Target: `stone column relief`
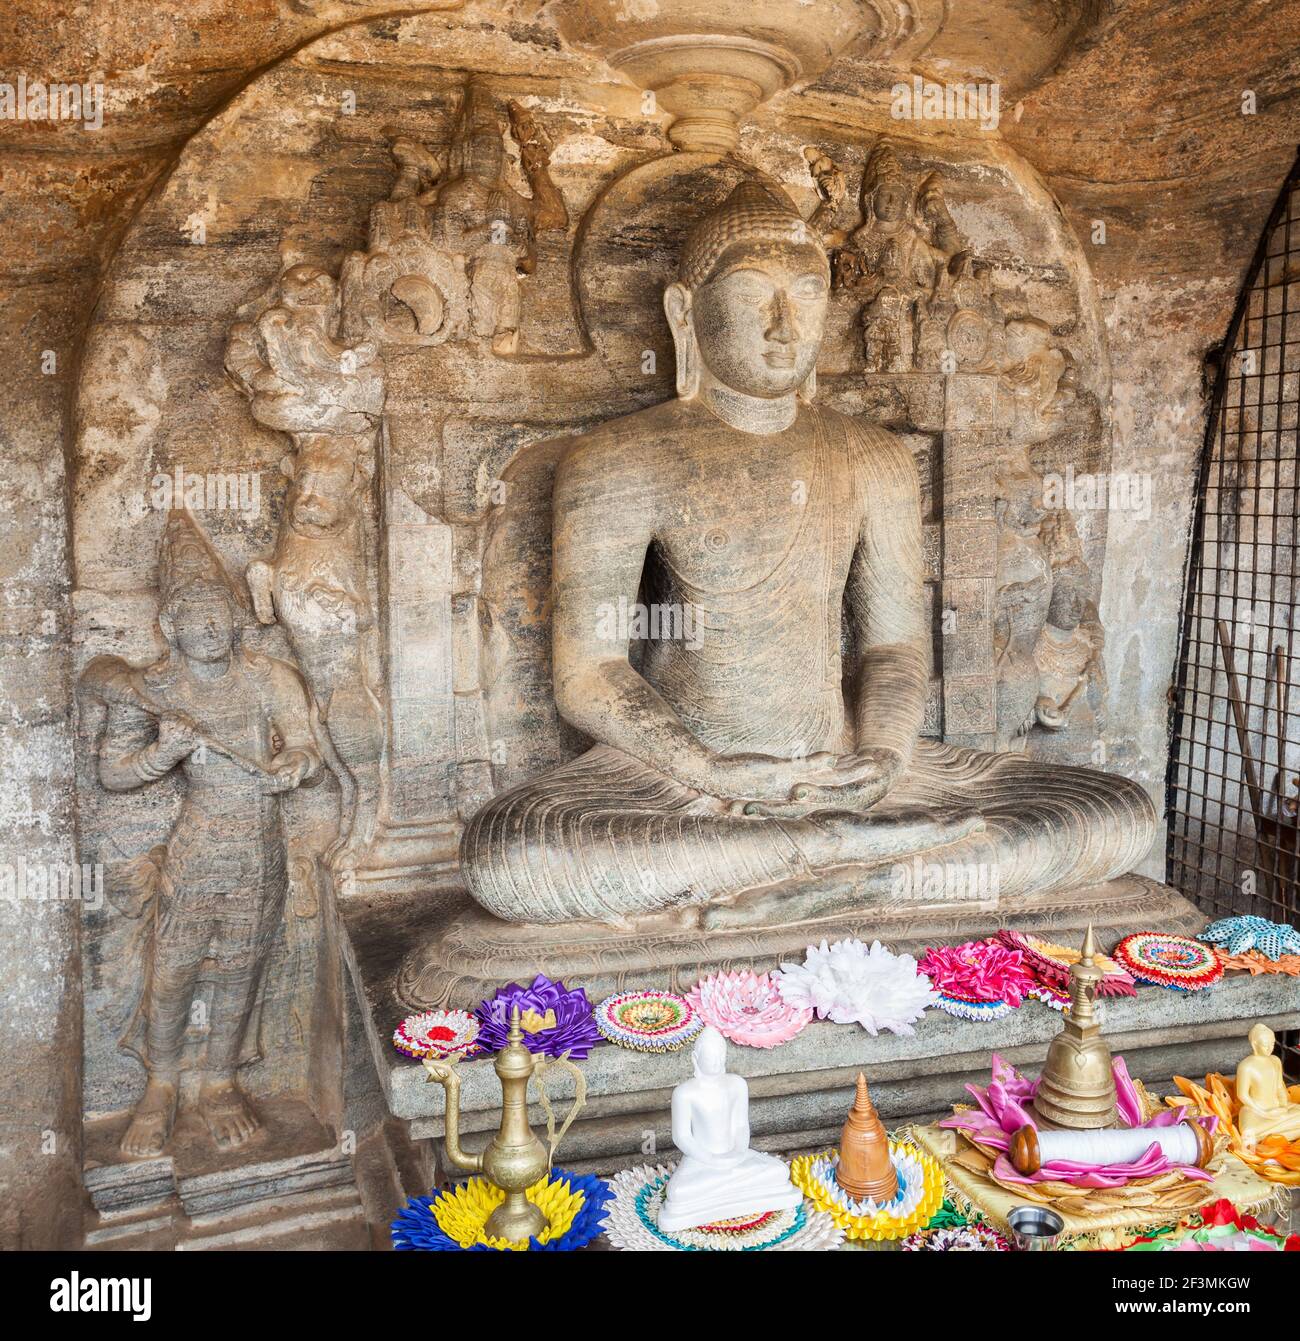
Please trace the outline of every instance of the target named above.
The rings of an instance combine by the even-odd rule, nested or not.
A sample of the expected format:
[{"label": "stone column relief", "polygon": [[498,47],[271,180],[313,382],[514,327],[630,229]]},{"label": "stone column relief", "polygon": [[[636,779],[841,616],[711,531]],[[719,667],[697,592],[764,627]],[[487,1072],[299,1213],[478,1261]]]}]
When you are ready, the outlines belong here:
[{"label": "stone column relief", "polygon": [[[167,842],[135,861],[114,897],[119,911],[139,922],[138,1002],[120,1046],[143,1062],[149,1079],[120,1144],[128,1157],[151,1158],[166,1150],[176,1116],[186,1031],[198,1015],[207,1014],[197,1105],[213,1141],[223,1150],[243,1144],[261,1124],[235,1079],[238,1066],[259,1056],[260,995],[269,954],[284,914],[290,884],[289,859],[279,813],[280,794],[318,781],[322,770],[307,692],[294,666],[244,650],[240,636],[252,617],[244,597],[192,517],[182,510],[170,513],[159,559],[159,625],[169,650],[155,664],[135,668],[111,654],[93,658],[81,675],[81,692],[108,707],[97,749],[99,780],[112,793],[145,787],[179,768],[185,780],[184,800]],[[209,1005],[198,995],[201,980],[212,988]]]}]

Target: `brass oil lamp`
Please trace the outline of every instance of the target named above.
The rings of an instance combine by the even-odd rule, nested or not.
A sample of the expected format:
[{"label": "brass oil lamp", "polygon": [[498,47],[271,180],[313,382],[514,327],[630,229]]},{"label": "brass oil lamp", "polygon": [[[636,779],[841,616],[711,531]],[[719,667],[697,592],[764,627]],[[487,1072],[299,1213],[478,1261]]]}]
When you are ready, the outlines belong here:
[{"label": "brass oil lamp", "polygon": [[[493,1066],[502,1086],[502,1112],[499,1130],[482,1152],[470,1153],[461,1148],[459,1136],[461,1078],[455,1061],[424,1059],[429,1080],[442,1084],[446,1095],[445,1124],[445,1147],[449,1160],[462,1171],[480,1174],[505,1193],[505,1201],[493,1211],[485,1226],[486,1235],[518,1244],[543,1232],[548,1222],[540,1208],[527,1199],[526,1191],[549,1173],[555,1149],[585,1102],[585,1079],[579,1069],[565,1057],[549,1059],[525,1047],[519,1007],[513,1007],[506,1045],[496,1056]],[[544,1087],[544,1072],[558,1066],[575,1076],[575,1099],[556,1136],[553,1115]],[[533,1132],[528,1121],[527,1083],[536,1076],[540,1100],[547,1119],[549,1150]]]},{"label": "brass oil lamp", "polygon": [[1060,1033],[1051,1041],[1033,1106],[1042,1126],[1086,1131],[1113,1127],[1118,1124],[1117,1098],[1110,1051],[1101,1034],[1100,1023],[1094,1011],[1094,1000],[1105,973],[1095,961],[1097,950],[1092,926],[1089,925],[1079,960],[1070,969],[1070,1003]]}]

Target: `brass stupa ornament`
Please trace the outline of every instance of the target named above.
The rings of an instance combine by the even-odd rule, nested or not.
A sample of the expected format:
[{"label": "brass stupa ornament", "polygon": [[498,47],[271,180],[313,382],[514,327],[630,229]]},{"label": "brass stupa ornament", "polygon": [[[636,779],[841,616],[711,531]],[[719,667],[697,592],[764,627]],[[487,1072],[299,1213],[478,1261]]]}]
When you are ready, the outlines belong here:
[{"label": "brass stupa ornament", "polygon": [[870,1098],[864,1073],[859,1072],[855,1099],[843,1129],[835,1180],[855,1200],[871,1199],[878,1205],[885,1205],[893,1201],[898,1191],[897,1175],[892,1162],[886,1132]]},{"label": "brass stupa ornament", "polygon": [[1104,975],[1095,958],[1097,951],[1093,930],[1089,925],[1079,960],[1070,968],[1070,1002],[1060,1033],[1051,1041],[1033,1106],[1042,1126],[1081,1130],[1094,1130],[1118,1125],[1117,1099],[1110,1051],[1101,1035],[1100,1024],[1094,1012],[1095,995]]}]

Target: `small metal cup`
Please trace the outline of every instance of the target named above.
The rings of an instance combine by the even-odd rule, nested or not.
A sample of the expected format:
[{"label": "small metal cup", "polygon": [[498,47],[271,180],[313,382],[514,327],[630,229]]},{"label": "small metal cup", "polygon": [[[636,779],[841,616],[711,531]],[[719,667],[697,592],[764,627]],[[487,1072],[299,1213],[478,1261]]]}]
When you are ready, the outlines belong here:
[{"label": "small metal cup", "polygon": [[1017,1206],[1008,1213],[1008,1223],[1013,1233],[1017,1249],[1024,1251],[1045,1251],[1053,1249],[1064,1227],[1062,1216],[1051,1210],[1040,1206]]}]

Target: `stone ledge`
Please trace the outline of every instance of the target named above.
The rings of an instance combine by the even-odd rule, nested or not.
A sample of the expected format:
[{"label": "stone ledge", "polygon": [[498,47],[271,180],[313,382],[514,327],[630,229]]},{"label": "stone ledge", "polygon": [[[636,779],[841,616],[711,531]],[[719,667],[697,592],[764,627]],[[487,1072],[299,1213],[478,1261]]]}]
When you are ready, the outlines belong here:
[{"label": "stone ledge", "polygon": [[[831,1141],[840,1128],[857,1070],[868,1072],[877,1108],[891,1125],[934,1118],[962,1098],[964,1084],[987,1081],[993,1050],[1030,1074],[1036,1074],[1062,1017],[1039,1002],[1029,1002],[1002,1020],[986,1023],[963,1021],[931,1009],[908,1037],[886,1034],[873,1038],[860,1028],[815,1021],[794,1041],[772,1052],[732,1046],[728,1065],[749,1082],[751,1130],[759,1148],[783,1150]],[[384,1102],[414,1140],[431,1140],[443,1173],[454,1174],[442,1158],[444,1096],[419,1064],[403,1058],[391,1045],[392,1029],[407,1011],[396,994],[397,979],[410,946],[460,915],[465,894],[451,884],[398,898],[367,894],[341,901],[343,947]],[[1300,1027],[1300,979],[1242,976],[1222,981],[1202,993],[1184,994],[1157,987],[1141,988],[1137,997],[1109,999],[1100,1004],[1112,1051],[1126,1056],[1132,1072],[1162,1093],[1170,1092],[1172,1075],[1231,1069],[1247,1049],[1246,1030],[1258,1018],[1277,1030]],[[670,1152],[669,1105],[672,1088],[690,1072],[689,1053],[645,1054],[601,1044],[581,1064],[588,1086],[587,1105],[567,1135],[561,1157],[566,1167],[608,1172],[643,1156],[646,1149]],[[1124,918],[1158,911],[1149,924],[1195,930],[1205,919],[1167,886],[1127,877],[1113,888],[1095,887],[1066,909],[1057,906],[1043,929],[1069,943],[1083,934],[1064,923],[1093,916],[1098,902],[1114,901],[1117,913],[1107,920],[1106,944],[1125,932]],[[461,1064],[462,1132],[476,1137],[496,1130],[501,1092],[489,1058]],[[933,942],[954,942],[991,933],[1001,920],[1033,930],[1032,918],[1045,912],[1031,905],[1019,910],[952,910],[952,925]],[[678,981],[663,970],[631,974],[620,986],[661,986]],[[572,1093],[572,1082],[557,1073],[551,1094],[561,1112]],[[880,928],[893,948],[919,950],[916,927],[897,937]],[[599,997],[602,984],[576,972],[565,979]],[[542,1130],[545,1116],[536,1102],[528,1110],[535,1129]],[[473,1005],[468,995],[451,1004]]]},{"label": "stone ledge", "polygon": [[[935,1009],[929,1010],[910,1036],[883,1034],[873,1039],[859,1027],[816,1021],[790,1043],[771,1051],[732,1046],[728,1054],[729,1069],[747,1078],[753,1099],[795,1094],[849,1084],[858,1068],[881,1080],[949,1075],[962,1070],[987,1068],[990,1053],[1039,1058],[1060,1028],[1061,1014],[1037,1002],[1030,1002],[1001,1020],[983,1023],[960,1020]],[[1300,1027],[1300,980],[1279,976],[1227,979],[1200,993],[1185,994],[1158,987],[1142,988],[1136,998],[1107,999],[1101,1006],[1105,1034],[1114,1052],[1240,1036],[1239,1055],[1245,1055],[1247,1025],[1260,1018],[1277,1030]],[[689,1053],[645,1054],[601,1044],[581,1064],[588,1086],[587,1120],[638,1110],[656,1091],[665,1095],[689,1073]],[[389,1102],[396,1117],[423,1120],[421,1135],[441,1134],[442,1087],[427,1083],[423,1066],[398,1058],[388,1077]],[[494,1126],[501,1092],[489,1058],[461,1065],[463,1126],[467,1131]],[[572,1092],[572,1084],[557,1075],[553,1089],[562,1096]],[[488,1123],[471,1125],[471,1115],[488,1114]]]}]

